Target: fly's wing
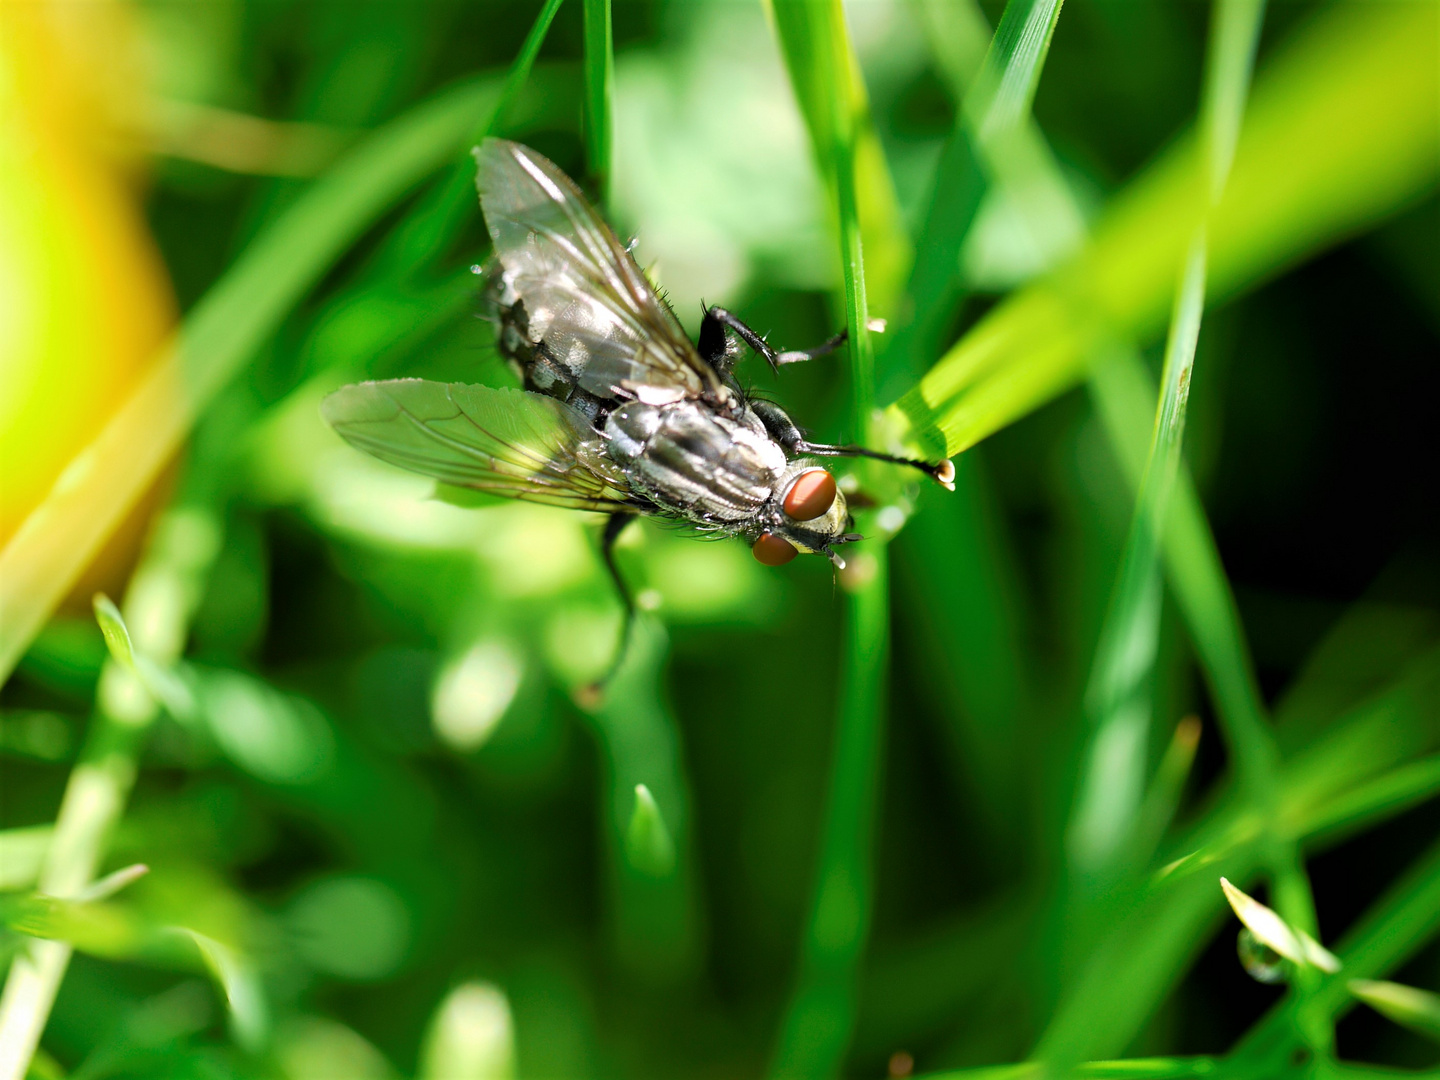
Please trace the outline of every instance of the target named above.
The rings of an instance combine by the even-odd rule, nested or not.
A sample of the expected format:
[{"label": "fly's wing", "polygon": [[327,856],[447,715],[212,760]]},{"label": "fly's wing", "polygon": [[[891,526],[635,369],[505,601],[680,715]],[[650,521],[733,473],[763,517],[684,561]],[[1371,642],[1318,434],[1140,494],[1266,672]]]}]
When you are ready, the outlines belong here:
[{"label": "fly's wing", "polygon": [[513,142],[489,138],[476,150],[477,185],[486,222],[503,269],[506,291],[524,302],[531,340],[545,343],[582,389],[601,397],[634,396],[654,405],[696,396],[719,387],[715,373],[697,354],[669,308],[656,293],[633,258],[568,177],[544,156]]},{"label": "fly's wing", "polygon": [[637,508],[621,485],[624,477],[602,475],[591,446],[595,437],[583,417],[562,401],[523,391],[413,379],[402,379],[345,386],[328,396],[321,404],[322,417],[350,444],[382,460],[449,484],[505,497],[576,509],[606,511]]}]

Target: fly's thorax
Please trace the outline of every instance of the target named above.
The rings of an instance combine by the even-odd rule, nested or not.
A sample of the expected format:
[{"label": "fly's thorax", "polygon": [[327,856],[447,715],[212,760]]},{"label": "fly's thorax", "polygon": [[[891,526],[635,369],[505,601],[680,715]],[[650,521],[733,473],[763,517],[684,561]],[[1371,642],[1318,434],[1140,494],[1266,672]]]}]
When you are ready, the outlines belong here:
[{"label": "fly's thorax", "polygon": [[741,530],[771,501],[787,468],[783,450],[763,431],[719,413],[701,402],[689,400],[665,405],[630,402],[609,413],[603,431],[610,457],[625,470],[633,484],[663,508],[693,521]]}]

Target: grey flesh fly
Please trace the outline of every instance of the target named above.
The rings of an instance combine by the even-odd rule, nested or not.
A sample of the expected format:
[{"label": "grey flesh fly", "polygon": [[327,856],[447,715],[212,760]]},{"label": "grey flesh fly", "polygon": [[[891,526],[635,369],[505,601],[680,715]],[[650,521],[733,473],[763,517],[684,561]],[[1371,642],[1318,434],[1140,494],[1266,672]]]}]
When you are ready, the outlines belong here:
[{"label": "grey flesh fly", "polygon": [[496,347],[523,382],[523,391],[410,378],[344,386],[323,401],[321,414],[346,441],[378,458],[451,485],[497,496],[607,514],[601,551],[626,611],[626,623],[612,673],[623,655],[634,608],[629,591],[614,562],[613,545],[626,524],[639,514],[685,523],[702,533],[744,538],[760,562],[779,566],[802,552],[822,554],[843,569],[837,548],[857,540],[843,493],[817,459],[860,456],[911,466],[953,490],[953,463],[910,460],[856,446],[813,443],[777,404],[749,397],[733,375],[744,343],[775,368],[825,355],[845,343],[844,332],[809,350],[777,351],[733,314],[720,307],[705,307],[698,342],[693,343],[631,254],[570,178],[544,156],[515,142],[490,138],[474,150],[481,207],[495,252],[484,270],[486,315],[497,325]]}]

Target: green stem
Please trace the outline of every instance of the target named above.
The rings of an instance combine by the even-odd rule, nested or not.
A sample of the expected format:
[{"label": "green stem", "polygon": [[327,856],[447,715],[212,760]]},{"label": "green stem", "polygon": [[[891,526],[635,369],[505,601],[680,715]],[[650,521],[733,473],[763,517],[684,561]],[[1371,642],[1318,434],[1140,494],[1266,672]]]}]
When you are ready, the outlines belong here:
[{"label": "green stem", "polygon": [[[889,603],[888,553],[881,539],[855,557],[855,570],[862,578],[848,593],[840,707],[814,892],[804,934],[796,987],[784,1018],[770,1075],[777,1077],[826,1077],[839,1071],[855,1024],[857,972],[870,924],[874,827],[882,750],[884,705],[888,669]],[[833,161],[851,370],[853,427],[862,437],[869,434],[875,399],[875,360],[869,331],[863,246],[856,176],[857,133],[864,123],[855,103],[863,100],[851,84],[854,60],[841,6],[836,1],[805,7],[818,92],[813,101],[825,104],[824,116],[808,113],[818,148]]]},{"label": "green stem", "polygon": [[[1150,718],[1149,690],[1160,632],[1161,604],[1159,544],[1180,465],[1189,389],[1205,302],[1208,219],[1223,193],[1239,129],[1264,4],[1255,0],[1220,0],[1215,5],[1202,108],[1203,147],[1199,165],[1205,173],[1205,207],[1183,260],[1166,346],[1161,391],[1119,575],[1099,641],[1085,702],[1091,729],[1090,746],[1068,835],[1072,869],[1081,876],[1110,877],[1138,811],[1144,785]],[[1240,743],[1234,760],[1244,787],[1258,806],[1273,795],[1277,757],[1267,735]]]},{"label": "green stem", "polygon": [[613,34],[611,0],[584,0],[584,128],[587,169],[596,186],[602,206],[608,197],[612,149],[612,107],[614,88]]},{"label": "green stem", "polygon": [[[39,892],[62,899],[77,898],[94,880],[135,782],[139,752],[160,708],[136,674],[111,658],[102,669],[96,712],[79,761],[70,776],[38,881]],[[183,651],[188,624],[219,546],[219,525],[208,511],[183,507],[168,511],[157,523],[149,548],[127,591],[124,612],[138,652],[164,666],[174,662]],[[22,1080],[35,1052],[72,952],[69,944],[53,940],[34,940],[15,958],[0,998],[0,1080]]]},{"label": "green stem", "polygon": [[871,908],[872,845],[883,734],[883,711],[888,655],[888,559],[884,546],[872,552],[876,571],[864,587],[849,596],[843,669],[845,675],[816,882],[803,940],[797,985],[784,1018],[771,1077],[829,1077],[838,1071],[851,1038],[856,1006],[856,973],[868,933]]},{"label": "green stem", "polygon": [[476,207],[474,162],[468,151],[470,146],[504,130],[502,126],[528,83],[541,47],[563,0],[546,0],[508,72],[494,105],[464,140],[466,150],[458,156],[445,178],[387,237],[375,260],[377,268],[397,270],[396,276],[408,275],[431,260],[447,237],[453,237]]}]

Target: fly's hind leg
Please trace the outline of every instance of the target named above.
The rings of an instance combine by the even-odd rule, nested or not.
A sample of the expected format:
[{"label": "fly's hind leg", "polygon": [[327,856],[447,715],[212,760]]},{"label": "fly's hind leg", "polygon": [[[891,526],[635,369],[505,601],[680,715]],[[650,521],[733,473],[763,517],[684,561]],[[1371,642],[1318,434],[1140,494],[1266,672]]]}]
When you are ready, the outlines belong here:
[{"label": "fly's hind leg", "polygon": [[886,454],[855,445],[835,445],[816,443],[806,440],[800,429],[781,407],[771,402],[752,401],[751,406],[769,433],[789,454],[825,457],[864,457],[889,463],[917,468],[948,489],[952,491],[955,472],[953,463],[949,460],[933,463]]},{"label": "fly's hind leg", "polygon": [[777,351],[737,316],[722,307],[705,308],[697,349],[704,358],[726,375],[735,362],[728,349],[727,328],[732,331],[750,348],[766,359],[775,372],[780,366],[818,358],[836,350],[847,341],[848,331],[843,330],[818,346],[807,350]]},{"label": "fly's hind leg", "polygon": [[636,515],[624,512],[614,512],[607,518],[601,541],[601,555],[623,606],[623,618],[615,655],[605,673],[588,688],[589,693],[597,698],[620,668],[628,652],[630,637],[635,618],[635,604],[630,591],[619,569],[614,556],[614,546],[624,528],[634,519]]}]

